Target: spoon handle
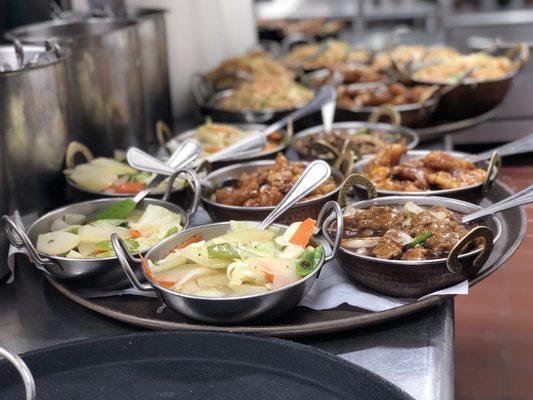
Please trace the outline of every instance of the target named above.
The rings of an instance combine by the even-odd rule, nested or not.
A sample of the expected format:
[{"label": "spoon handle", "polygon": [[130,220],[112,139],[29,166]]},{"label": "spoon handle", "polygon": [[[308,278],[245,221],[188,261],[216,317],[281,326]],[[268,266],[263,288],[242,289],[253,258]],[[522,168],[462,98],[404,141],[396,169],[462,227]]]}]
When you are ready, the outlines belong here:
[{"label": "spoon handle", "polygon": [[127,151],[126,158],[129,165],[133,168],[162,175],[168,176],[172,175],[174,170],[169,166],[165,163],[154,157],[137,148],[133,147]]},{"label": "spoon handle", "polygon": [[523,190],[503,200],[488,207],[470,214],[462,218],[462,222],[466,223],[484,216],[488,215],[511,208],[533,202],[533,185],[531,185]]},{"label": "spoon handle", "polygon": [[301,199],[313,191],[323,183],[331,174],[331,168],[325,161],[317,160],[310,163],[296,182],[291,189],[266,218],[258,225],[257,229],[265,229],[285,212],[289,208]]},{"label": "spoon handle", "polygon": [[475,163],[484,160],[489,159],[495,151],[499,153],[502,156],[512,155],[525,153],[533,151],[533,134],[528,135],[528,136],[495,148],[488,151],[466,158],[470,161]]},{"label": "spoon handle", "polygon": [[207,161],[212,163],[218,161],[230,159],[243,154],[244,153],[259,153],[263,150],[266,145],[266,137],[261,134],[256,134],[252,135],[249,135],[235,143],[227,147],[222,150],[207,157],[206,158]]},{"label": "spoon handle", "polygon": [[329,133],[331,132],[335,114],[335,109],[336,105],[335,100],[332,101],[322,106],[321,111],[322,120],[324,131],[325,133]]},{"label": "spoon handle", "polygon": [[295,121],[320,109],[324,105],[335,101],[336,97],[336,91],[334,87],[330,86],[324,86],[319,90],[314,98],[305,106],[287,115],[269,126],[262,131],[263,136],[267,136],[286,126],[290,120]]}]

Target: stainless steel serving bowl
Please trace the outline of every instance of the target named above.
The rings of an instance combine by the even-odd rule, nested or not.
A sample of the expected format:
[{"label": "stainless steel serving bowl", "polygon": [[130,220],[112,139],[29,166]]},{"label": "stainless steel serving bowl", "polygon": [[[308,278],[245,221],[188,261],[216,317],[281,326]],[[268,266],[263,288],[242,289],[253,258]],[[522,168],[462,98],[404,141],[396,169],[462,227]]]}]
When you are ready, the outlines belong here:
[{"label": "stainless steel serving bowl", "polygon": [[[416,192],[400,191],[384,190],[375,188],[373,184],[363,176],[359,176],[354,186],[357,194],[363,198],[366,198],[369,192],[375,192],[379,197],[388,196],[414,196],[418,197],[437,196],[449,197],[474,203],[478,203],[490,189],[493,183],[496,179],[501,169],[501,158],[498,153],[494,153],[492,158],[489,163],[483,161],[475,164],[480,168],[486,168],[486,179],[481,183],[460,188],[452,189],[429,190]],[[428,150],[410,150],[401,158],[424,158],[430,151]],[[356,162],[353,166],[353,173],[358,174],[362,173],[363,168],[372,158],[366,158]],[[446,152],[456,158],[464,158],[469,154],[458,152]]]},{"label": "stainless steel serving bowl", "polygon": [[[305,106],[305,104],[300,107],[295,107],[284,109],[266,109],[258,111],[247,110],[237,111],[231,111],[220,108],[217,104],[223,98],[231,95],[234,89],[229,89],[217,91],[202,77],[204,76],[198,74],[192,77],[191,87],[194,99],[201,113],[204,117],[209,116],[216,122],[238,123],[257,124],[268,124],[278,120],[296,110]],[[312,121],[312,114],[298,121],[298,126],[304,126],[307,121]]]},{"label": "stainless steel serving bowl", "polygon": [[[406,140],[408,149],[415,149],[419,142],[419,135],[413,130],[406,127],[382,123],[376,123],[352,121],[353,122],[337,122],[332,125],[332,130],[348,130],[350,134],[354,134],[362,129],[377,130],[400,134]],[[307,154],[299,150],[297,145],[298,141],[308,136],[315,135],[324,132],[324,127],[320,125],[309,128],[297,133],[291,140],[291,145],[296,151],[300,158],[309,160],[317,158],[328,159],[323,155],[318,152],[312,153],[313,149],[308,149]],[[338,158],[343,151],[338,151],[337,153],[333,152],[335,157]],[[332,160],[335,158],[331,158],[328,160]]]},{"label": "stainless steel serving bowl", "polygon": [[[494,245],[500,237],[502,228],[498,219],[491,215],[485,218],[460,241],[453,248],[447,258],[419,261],[388,260],[359,254],[343,247],[339,249],[338,260],[347,274],[357,282],[381,293],[392,296],[405,297],[419,297],[443,288],[455,285],[476,275],[489,257]],[[459,200],[437,197],[396,196],[392,197],[375,198],[354,203],[350,206],[357,209],[364,209],[374,205],[402,205],[410,201],[422,206],[443,206],[451,210],[463,213],[471,213],[481,209],[479,206]],[[461,255],[462,249],[474,239],[479,237],[485,238],[483,247]],[[328,230],[334,220],[328,217],[321,228],[328,243],[332,243],[332,239]]]},{"label": "stainless steel serving bowl", "polygon": [[[276,146],[270,150],[261,152],[256,155],[252,155],[240,157],[236,157],[230,160],[214,162],[212,165],[213,170],[226,166],[232,165],[237,162],[244,162],[256,160],[271,159],[275,157],[277,153],[284,151],[291,139],[292,135],[292,123],[290,123],[287,130],[279,129],[284,136],[277,146]],[[161,148],[164,148],[167,153],[171,153],[183,140],[194,138],[197,130],[197,128],[188,130],[175,136],[170,131],[164,128],[160,130],[161,134],[158,134],[158,140]],[[245,132],[255,133],[263,130],[268,126],[263,124],[252,124],[236,123],[230,125]]]},{"label": "stainless steel serving bowl", "polygon": [[[118,236],[113,236],[112,242],[124,271],[135,287],[142,291],[155,291],[170,308],[191,318],[213,324],[233,324],[246,321],[255,320],[265,321],[277,318],[295,307],[310,289],[325,263],[331,261],[336,255],[341,239],[337,239],[333,245],[331,255],[323,256],[318,267],[310,274],[291,285],[261,294],[238,297],[215,298],[187,295],[167,289],[151,279],[143,270],[144,277],[149,283],[141,283],[137,278],[131,265],[138,262],[125,251],[125,247]],[[188,229],[166,239],[155,246],[147,253],[146,259],[156,261],[165,257],[178,245],[194,235],[200,235],[207,240],[223,235],[229,230],[230,222],[220,222]],[[335,202],[331,201],[324,206],[320,213],[317,226],[325,219],[326,213],[332,210],[336,213],[337,223],[342,226],[342,217],[340,207]],[[316,246],[320,245],[319,240],[312,238],[311,245]],[[288,226],[279,224],[272,224],[284,231]]]},{"label": "stainless steel serving bowl", "polygon": [[[77,259],[50,255],[39,252],[36,248],[37,239],[39,235],[49,232],[52,222],[66,214],[78,214],[91,215],[111,205],[129,198],[117,198],[99,199],[77,203],[51,211],[41,217],[26,230],[19,226],[9,217],[5,215],[1,218],[6,223],[6,231],[12,245],[20,249],[24,248],[37,268],[57,279],[83,282],[86,286],[110,289],[128,287],[129,283],[122,272],[117,263],[117,257],[95,258],[81,258]],[[196,211],[199,201],[199,191],[189,211],[185,211],[181,208],[171,203],[156,199],[144,199],[140,205],[140,207],[151,204],[164,207],[173,212],[181,215],[183,228],[188,227],[190,216]]]},{"label": "stainless steel serving bowl", "polygon": [[[275,165],[275,160],[267,160],[265,161],[257,161],[237,164],[219,169],[208,174],[204,179],[209,185],[202,185],[202,200],[204,207],[211,218],[215,221],[242,220],[263,220],[274,208],[274,206],[251,207],[226,205],[215,202],[210,199],[213,190],[209,189],[207,186],[218,188],[226,181],[240,178],[243,173],[250,173],[262,167]],[[336,198],[344,179],[345,174],[341,172],[336,168],[332,168],[332,175],[338,183],[338,187],[334,190],[324,195],[311,199],[302,201],[291,207],[278,221],[281,223],[288,224],[308,218],[316,218],[322,208],[327,202]],[[303,162],[305,165],[309,162]]]},{"label": "stainless steel serving bowl", "polygon": [[[104,192],[88,189],[78,184],[67,175],[65,175],[66,183],[75,190],[68,194],[70,198],[81,200],[98,197],[104,197],[117,198],[129,195],[125,193],[108,192]],[[65,153],[65,164],[68,169],[74,169],[77,164],[75,159],[78,155],[84,158],[85,162],[89,162],[95,157],[88,147],[81,143],[74,141],[69,144]],[[171,188],[168,185],[166,189],[156,187],[149,193],[153,196],[162,196],[164,201],[168,201],[172,195],[184,189],[181,185],[173,184]],[[133,196],[137,193],[132,193],[131,196]]]}]

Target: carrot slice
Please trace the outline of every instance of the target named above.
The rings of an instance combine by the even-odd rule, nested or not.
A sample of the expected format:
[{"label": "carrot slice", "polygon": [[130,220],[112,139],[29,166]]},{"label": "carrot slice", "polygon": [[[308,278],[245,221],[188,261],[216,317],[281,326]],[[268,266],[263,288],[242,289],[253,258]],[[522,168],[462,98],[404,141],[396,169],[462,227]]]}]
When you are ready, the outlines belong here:
[{"label": "carrot slice", "polygon": [[274,141],[278,141],[282,140],[283,136],[281,132],[277,131],[269,135],[269,139],[273,140]]},{"label": "carrot slice", "polygon": [[301,246],[306,247],[309,241],[313,234],[313,231],[316,221],[310,218],[308,218],[302,222],[295,233],[289,241],[290,243]]},{"label": "carrot slice", "polygon": [[136,193],[144,189],[146,186],[144,183],[140,182],[126,182],[122,184],[114,187],[114,191],[117,193]]},{"label": "carrot slice", "polygon": [[181,249],[186,247],[190,245],[191,244],[202,241],[203,239],[204,238],[200,235],[194,235],[178,245],[176,248],[177,249]]},{"label": "carrot slice", "polygon": [[130,229],[129,231],[131,235],[132,238],[137,238],[141,236],[140,232],[139,231],[134,229]]},{"label": "carrot slice", "polygon": [[139,257],[140,257],[143,268],[148,278],[153,281],[166,288],[171,288],[174,284],[176,282],[164,281],[158,280],[152,271],[144,256],[140,253],[139,252]]}]

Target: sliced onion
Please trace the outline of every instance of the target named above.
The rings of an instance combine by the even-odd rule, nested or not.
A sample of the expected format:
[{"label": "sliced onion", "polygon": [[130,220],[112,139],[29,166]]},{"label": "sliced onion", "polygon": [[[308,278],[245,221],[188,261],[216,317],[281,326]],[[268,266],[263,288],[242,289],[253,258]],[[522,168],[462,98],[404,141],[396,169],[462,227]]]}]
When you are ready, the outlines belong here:
[{"label": "sliced onion", "polygon": [[412,202],[407,202],[406,204],[405,202],[404,209],[407,211],[411,212],[415,214],[421,213],[422,212],[426,210]]},{"label": "sliced onion", "polygon": [[371,237],[367,238],[344,239],[341,242],[341,247],[356,248],[367,248],[374,247],[378,242],[380,238],[378,237]]},{"label": "sliced onion", "polygon": [[442,211],[430,211],[430,214],[436,218],[437,220],[442,221],[446,219],[447,217],[447,213]]}]

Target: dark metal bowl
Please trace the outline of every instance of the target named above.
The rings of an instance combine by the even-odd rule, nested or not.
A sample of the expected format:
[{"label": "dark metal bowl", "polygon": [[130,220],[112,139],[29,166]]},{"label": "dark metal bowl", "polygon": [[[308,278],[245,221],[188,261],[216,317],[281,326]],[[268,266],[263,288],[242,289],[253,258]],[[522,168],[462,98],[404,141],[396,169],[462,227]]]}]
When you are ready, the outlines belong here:
[{"label": "dark metal bowl", "polygon": [[[415,192],[384,190],[375,188],[373,184],[365,177],[358,175],[358,180],[354,187],[357,194],[365,199],[370,191],[376,192],[379,197],[392,196],[411,196],[416,197],[439,196],[452,198],[475,203],[479,203],[488,191],[497,177],[501,169],[501,158],[496,152],[489,163],[483,161],[475,164],[481,168],[485,167],[487,172],[485,182],[460,188],[452,189],[431,190]],[[431,151],[427,150],[411,150],[403,157],[414,158],[423,158]],[[363,168],[372,158],[366,158],[354,163],[353,170],[355,174],[360,174]],[[467,156],[467,154],[458,152],[447,152],[451,155],[458,158],[462,158]],[[350,184],[347,178],[346,185]]]},{"label": "dark metal bowl", "polygon": [[[354,132],[358,130],[366,128],[370,130],[381,130],[394,133],[398,133],[407,140],[407,149],[415,149],[419,142],[419,137],[417,132],[406,127],[382,123],[359,122],[353,121],[355,122],[340,122],[332,124],[332,130],[339,129],[353,130]],[[311,160],[316,158],[315,155],[310,153],[310,150],[306,153],[300,151],[296,145],[298,141],[305,137],[323,132],[324,130],[323,126],[319,125],[304,130],[297,133],[291,140],[291,145],[297,152],[300,158],[307,160]]]},{"label": "dark metal bowl", "polygon": [[[2,220],[6,223],[6,231],[11,242],[15,247],[26,249],[36,267],[56,279],[80,282],[89,287],[111,289],[125,288],[131,285],[119,267],[116,256],[103,258],[71,258],[49,255],[37,251],[36,245],[39,234],[50,232],[50,226],[55,219],[70,213],[89,215],[93,214],[111,205],[129,198],[123,197],[121,198],[106,198],[82,202],[56,209],[42,216],[29,227],[26,231],[7,216],[3,216]],[[151,204],[164,207],[173,212],[181,215],[184,229],[189,225],[190,215],[196,211],[194,205],[190,212],[186,212],[181,208],[171,203],[156,199],[144,199],[140,206]]]},{"label": "dark metal bowl", "polygon": [[[274,319],[286,313],[296,306],[309,290],[318,276],[325,263],[332,260],[336,256],[340,242],[340,238],[336,240],[331,254],[322,258],[319,265],[312,273],[292,284],[266,293],[239,297],[213,298],[182,294],[168,289],[151,280],[149,276],[144,276],[148,283],[144,284],[138,281],[130,265],[136,262],[125,250],[117,235],[112,240],[114,247],[124,271],[137,289],[144,291],[155,291],[170,308],[191,318],[209,323],[220,324],[232,324],[252,320],[258,320],[265,321]],[[190,228],[166,239],[155,246],[147,253],[146,258],[153,261],[163,258],[178,245],[194,235],[200,235],[207,240],[221,235],[227,232],[229,228],[229,221]],[[319,222],[323,221],[327,212],[333,209],[336,214],[337,222],[342,225],[342,217],[339,206],[333,200],[323,208],[318,219]],[[314,238],[310,240],[313,246],[317,246],[321,243]],[[272,224],[284,231],[288,226],[279,224]]]},{"label": "dark metal bowl", "polygon": [[[361,284],[386,295],[401,297],[420,297],[433,292],[459,283],[476,275],[485,263],[501,234],[501,223],[493,216],[489,216],[483,220],[483,226],[475,227],[459,242],[454,247],[447,258],[419,261],[387,260],[359,254],[353,251],[341,247],[338,254],[338,259],[342,267],[351,278]],[[482,209],[479,206],[458,200],[433,196],[433,197],[397,196],[391,197],[376,198],[355,203],[350,206],[358,209],[367,208],[373,205],[400,205],[410,201],[422,206],[429,206],[440,205],[452,210],[464,213],[469,213]],[[483,237],[485,241],[483,248],[474,250],[464,254],[460,254],[465,245],[478,237]],[[329,218],[324,221],[323,229],[324,235],[329,244],[333,242],[328,229],[334,221]]]},{"label": "dark metal bowl", "polygon": [[[418,103],[392,106],[401,116],[401,125],[404,126],[411,127],[422,126],[428,122],[437,108],[439,101],[433,97],[422,103]],[[337,104],[336,111],[336,119],[339,121],[367,121],[372,113],[376,112],[380,107],[371,107],[345,108]]]},{"label": "dark metal bowl", "polygon": [[[215,221],[242,220],[263,220],[274,208],[274,206],[251,207],[226,205],[215,202],[209,199],[213,191],[203,185],[202,190],[202,200],[204,207],[211,218]],[[321,209],[327,202],[336,198],[345,176],[338,170],[332,167],[332,174],[340,185],[334,190],[329,193],[319,197],[302,201],[293,206],[278,219],[278,223],[288,224],[310,218],[316,219]],[[276,161],[270,160],[258,161],[237,164],[216,170],[207,175],[204,179],[213,187],[218,188],[226,181],[240,178],[243,173],[249,173],[254,171],[260,167],[274,165]]]},{"label": "dark metal bowl", "polygon": [[[192,80],[191,86],[194,98],[201,114],[205,117],[210,116],[216,122],[252,124],[268,124],[280,119],[301,107],[305,106],[283,109],[266,109],[258,111],[247,110],[233,111],[222,109],[217,104],[222,98],[230,96],[234,89],[228,89],[217,91],[206,81],[202,75],[195,75]],[[303,125],[311,116],[308,116],[299,121],[299,125]]]}]

